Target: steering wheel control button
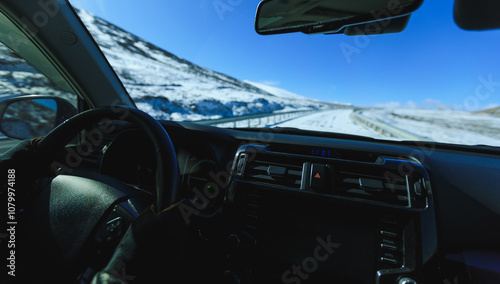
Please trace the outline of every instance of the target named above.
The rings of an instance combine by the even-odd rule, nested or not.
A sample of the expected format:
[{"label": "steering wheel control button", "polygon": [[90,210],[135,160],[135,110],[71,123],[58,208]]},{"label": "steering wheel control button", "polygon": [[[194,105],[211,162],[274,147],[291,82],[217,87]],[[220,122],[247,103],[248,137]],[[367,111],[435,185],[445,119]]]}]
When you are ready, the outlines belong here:
[{"label": "steering wheel control button", "polygon": [[122,235],[122,217],[118,217],[106,223],[105,237],[105,241],[110,242],[118,238]]}]

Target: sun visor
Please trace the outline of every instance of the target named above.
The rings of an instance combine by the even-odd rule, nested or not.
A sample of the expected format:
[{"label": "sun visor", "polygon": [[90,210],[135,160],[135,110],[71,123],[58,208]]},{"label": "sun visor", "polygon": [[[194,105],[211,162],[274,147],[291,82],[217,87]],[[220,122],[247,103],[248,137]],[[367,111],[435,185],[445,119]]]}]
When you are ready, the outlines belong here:
[{"label": "sun visor", "polygon": [[461,28],[467,30],[484,30],[500,28],[500,1],[496,0],[456,0],[454,6],[454,18],[457,25]]}]

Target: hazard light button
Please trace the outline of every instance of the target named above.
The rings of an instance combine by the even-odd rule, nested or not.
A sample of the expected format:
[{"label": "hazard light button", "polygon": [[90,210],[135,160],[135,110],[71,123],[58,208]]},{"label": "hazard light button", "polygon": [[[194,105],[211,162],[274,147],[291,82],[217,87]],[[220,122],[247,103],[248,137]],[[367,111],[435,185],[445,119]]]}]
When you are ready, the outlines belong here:
[{"label": "hazard light button", "polygon": [[326,189],[326,182],[327,178],[326,173],[326,165],[322,164],[314,164],[314,162],[311,166],[310,185],[311,189],[314,191],[323,193]]}]

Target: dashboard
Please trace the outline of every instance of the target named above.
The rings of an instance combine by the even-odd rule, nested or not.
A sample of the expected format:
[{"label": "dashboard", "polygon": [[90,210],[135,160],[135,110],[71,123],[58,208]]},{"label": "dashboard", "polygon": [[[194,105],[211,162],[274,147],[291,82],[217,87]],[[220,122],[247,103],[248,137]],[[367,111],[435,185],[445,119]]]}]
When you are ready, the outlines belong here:
[{"label": "dashboard", "polygon": [[[148,139],[144,139],[144,136],[139,129],[128,129],[120,132],[104,149],[100,163],[100,173],[110,176],[135,187],[146,191],[154,195],[155,189],[156,158],[153,145]],[[178,161],[182,187],[182,193],[184,197],[191,198],[196,190],[203,190],[210,178],[210,173],[217,172],[221,165],[220,161],[217,159],[216,152],[212,145],[205,143],[197,143],[197,139],[184,139],[180,141],[173,140],[174,145]]]},{"label": "dashboard", "polygon": [[330,281],[349,283],[396,283],[400,278],[417,279],[418,275],[437,249],[437,239],[431,185],[427,171],[420,163],[407,157],[395,157],[362,153],[351,157],[348,152],[339,149],[308,147],[293,147],[295,153],[290,153],[288,145],[275,143],[267,145],[244,145],[237,151],[233,171],[233,184],[227,194],[227,205],[235,210],[235,221],[240,227],[233,237],[246,239],[239,246],[250,247],[257,259],[253,260],[240,256],[239,248],[235,248],[231,255],[236,263],[255,271],[253,282],[286,283],[323,283]]},{"label": "dashboard", "polygon": [[[196,248],[206,273],[211,273],[224,283],[443,283],[457,279],[481,279],[490,279],[499,275],[498,270],[480,259],[500,259],[500,196],[494,185],[500,178],[497,174],[500,169],[498,154],[489,149],[465,151],[444,145],[425,143],[402,143],[372,140],[365,141],[348,137],[315,137],[306,133],[300,135],[272,130],[259,131],[222,129],[188,123],[162,122],[175,146],[180,169],[183,196],[197,198],[201,194],[216,190],[204,212],[209,211],[210,220],[199,231],[200,242]],[[135,129],[122,130],[104,149],[100,161],[100,172],[143,190],[154,192],[155,157],[150,143]]]}]

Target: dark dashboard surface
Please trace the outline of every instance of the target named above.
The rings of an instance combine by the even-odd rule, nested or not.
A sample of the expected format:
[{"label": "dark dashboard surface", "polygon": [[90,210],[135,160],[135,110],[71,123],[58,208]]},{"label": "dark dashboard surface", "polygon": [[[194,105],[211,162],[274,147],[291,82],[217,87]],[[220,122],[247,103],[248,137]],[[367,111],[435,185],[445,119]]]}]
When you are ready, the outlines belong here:
[{"label": "dark dashboard surface", "polygon": [[[227,277],[240,279],[240,283],[324,283],[328,281],[340,281],[346,283],[395,283],[405,277],[415,279],[419,283],[436,283],[434,279],[490,279],[498,276],[498,267],[493,268],[480,261],[486,254],[498,260],[500,253],[500,192],[498,188],[500,165],[499,152],[470,152],[440,144],[401,143],[371,140],[363,141],[348,137],[317,137],[283,133],[287,131],[264,129],[259,132],[216,128],[188,123],[162,122],[172,140],[177,152],[184,194],[189,197],[217,188],[221,193],[211,199],[211,209],[221,212],[220,222],[226,224],[218,237],[226,261],[221,268]],[[154,156],[149,145],[136,130],[125,130],[105,149],[101,164],[101,172],[143,189],[150,190],[154,184],[151,175],[154,171]]]}]

